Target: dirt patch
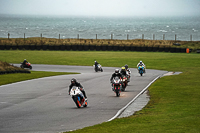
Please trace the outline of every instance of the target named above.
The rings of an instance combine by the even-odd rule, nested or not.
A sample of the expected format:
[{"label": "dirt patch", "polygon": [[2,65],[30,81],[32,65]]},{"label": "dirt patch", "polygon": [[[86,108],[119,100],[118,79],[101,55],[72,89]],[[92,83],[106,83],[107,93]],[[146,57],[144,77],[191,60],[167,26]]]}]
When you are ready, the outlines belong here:
[{"label": "dirt patch", "polygon": [[9,64],[10,63],[0,61],[0,74],[4,74],[17,73],[30,73],[30,71],[16,66]]}]

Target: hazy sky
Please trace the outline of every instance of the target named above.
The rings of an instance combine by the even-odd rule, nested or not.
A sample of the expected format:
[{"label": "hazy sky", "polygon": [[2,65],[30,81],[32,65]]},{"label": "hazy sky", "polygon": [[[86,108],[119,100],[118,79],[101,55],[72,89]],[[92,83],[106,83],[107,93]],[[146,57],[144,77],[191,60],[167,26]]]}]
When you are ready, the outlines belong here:
[{"label": "hazy sky", "polygon": [[172,16],[179,15],[183,16],[194,15],[200,15],[200,0],[0,0],[0,14],[20,14],[43,15],[67,15],[80,16],[78,15],[85,16],[165,16],[174,15]]}]

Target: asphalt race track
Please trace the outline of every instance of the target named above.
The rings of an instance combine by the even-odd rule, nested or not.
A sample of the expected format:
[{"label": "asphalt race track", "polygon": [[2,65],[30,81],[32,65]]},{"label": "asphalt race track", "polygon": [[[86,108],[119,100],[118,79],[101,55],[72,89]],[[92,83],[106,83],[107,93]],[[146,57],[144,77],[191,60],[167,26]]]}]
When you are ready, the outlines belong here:
[{"label": "asphalt race track", "polygon": [[[7,85],[0,86],[0,133],[4,133],[25,132],[29,133],[36,132],[44,132],[48,133],[50,132],[54,133],[61,132],[78,129],[108,121],[110,119],[122,108],[130,101],[157,76],[165,74],[168,71],[153,70],[147,69],[145,74],[141,77],[136,69],[131,69],[132,73],[131,81],[124,92],[122,92],[120,97],[116,97],[115,93],[111,89],[110,80],[111,74],[114,72],[115,68],[107,67],[103,67],[104,72],[95,72],[92,66],[72,66],[50,65],[39,65],[33,64],[33,70],[40,71],[74,72],[79,72],[82,74],[70,75],[56,76],[25,81],[11,84]],[[74,102],[72,101],[71,96],[68,95],[68,88],[70,81],[74,77],[82,84],[85,89],[88,99],[88,107],[84,108],[77,108]],[[19,63],[14,65],[19,66]]]}]

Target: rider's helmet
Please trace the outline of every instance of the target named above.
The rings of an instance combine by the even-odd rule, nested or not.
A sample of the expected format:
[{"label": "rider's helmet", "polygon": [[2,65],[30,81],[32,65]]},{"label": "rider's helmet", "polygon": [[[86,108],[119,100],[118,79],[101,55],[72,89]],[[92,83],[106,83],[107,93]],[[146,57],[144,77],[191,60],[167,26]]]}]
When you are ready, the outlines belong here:
[{"label": "rider's helmet", "polygon": [[76,83],[76,79],[74,78],[72,78],[71,81],[72,84],[75,84]]},{"label": "rider's helmet", "polygon": [[26,59],[23,60],[26,61]]},{"label": "rider's helmet", "polygon": [[115,73],[118,74],[119,73],[119,69],[115,69]]},{"label": "rider's helmet", "polygon": [[128,69],[128,65],[127,64],[124,66],[126,70]]},{"label": "rider's helmet", "polygon": [[140,61],[140,65],[141,64],[144,62]]},{"label": "rider's helmet", "polygon": [[122,67],[121,70],[124,71],[125,71],[125,67]]}]

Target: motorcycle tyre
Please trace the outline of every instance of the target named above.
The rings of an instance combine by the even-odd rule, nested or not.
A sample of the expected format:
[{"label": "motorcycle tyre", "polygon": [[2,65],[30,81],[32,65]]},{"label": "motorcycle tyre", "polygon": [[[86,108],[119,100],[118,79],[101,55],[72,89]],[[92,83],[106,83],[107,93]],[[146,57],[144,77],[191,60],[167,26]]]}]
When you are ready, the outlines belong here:
[{"label": "motorcycle tyre", "polygon": [[140,70],[139,72],[142,77],[143,74],[143,70]]},{"label": "motorcycle tyre", "polygon": [[24,68],[23,65],[20,65],[21,68]]},{"label": "motorcycle tyre", "polygon": [[120,95],[120,93],[118,92],[116,92],[116,96],[119,97]]},{"label": "motorcycle tyre", "polygon": [[32,66],[30,66],[30,69],[32,69]]},{"label": "motorcycle tyre", "polygon": [[79,109],[81,106],[79,106],[79,101],[77,99],[76,104]]},{"label": "motorcycle tyre", "polygon": [[80,109],[79,103],[77,102],[79,102],[77,97],[73,97],[73,99],[78,109],[79,107]]},{"label": "motorcycle tyre", "polygon": [[86,103],[84,106],[83,104],[83,107],[87,107]]},{"label": "motorcycle tyre", "polygon": [[125,89],[127,85],[123,85],[122,87],[122,91],[125,91]]}]

